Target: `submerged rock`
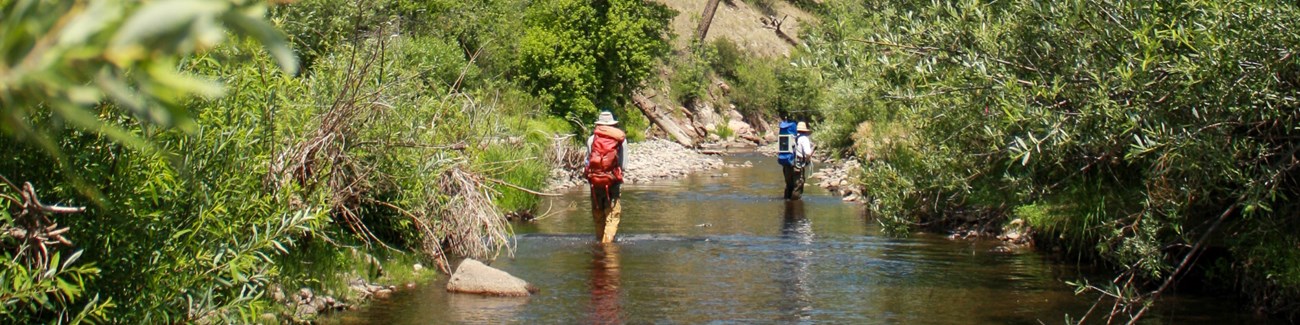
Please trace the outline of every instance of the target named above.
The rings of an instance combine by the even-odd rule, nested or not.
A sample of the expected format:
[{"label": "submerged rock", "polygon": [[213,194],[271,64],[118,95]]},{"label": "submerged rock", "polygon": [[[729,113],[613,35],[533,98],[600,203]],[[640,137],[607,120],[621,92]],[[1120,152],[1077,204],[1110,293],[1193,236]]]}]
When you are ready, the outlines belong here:
[{"label": "submerged rock", "polygon": [[538,289],[525,281],[505,272],[488,266],[476,260],[466,258],[458,267],[448,282],[447,291],[453,292],[501,296],[527,296],[538,291]]}]

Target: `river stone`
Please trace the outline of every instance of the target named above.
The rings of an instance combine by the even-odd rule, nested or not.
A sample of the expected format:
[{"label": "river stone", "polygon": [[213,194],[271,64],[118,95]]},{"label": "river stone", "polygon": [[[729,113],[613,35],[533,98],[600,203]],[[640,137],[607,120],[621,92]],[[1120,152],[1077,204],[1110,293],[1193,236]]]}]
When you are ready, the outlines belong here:
[{"label": "river stone", "polygon": [[307,304],[297,305],[295,312],[295,317],[298,319],[306,319],[315,316],[318,312],[317,308]]},{"label": "river stone", "polygon": [[500,270],[490,267],[474,259],[465,259],[458,267],[448,282],[447,291],[453,292],[500,296],[527,296],[537,291],[535,287],[525,281]]},{"label": "river stone", "polygon": [[286,296],[281,287],[277,284],[271,286],[270,295],[274,302],[280,303],[285,301]]},{"label": "river stone", "polygon": [[733,119],[728,121],[728,128],[732,130],[735,134],[739,135],[744,134],[749,134],[753,131],[752,126],[740,119]]},{"label": "river stone", "polygon": [[307,288],[300,288],[300,290],[298,296],[298,301],[301,302],[308,302],[313,299],[313,294],[311,290]]}]

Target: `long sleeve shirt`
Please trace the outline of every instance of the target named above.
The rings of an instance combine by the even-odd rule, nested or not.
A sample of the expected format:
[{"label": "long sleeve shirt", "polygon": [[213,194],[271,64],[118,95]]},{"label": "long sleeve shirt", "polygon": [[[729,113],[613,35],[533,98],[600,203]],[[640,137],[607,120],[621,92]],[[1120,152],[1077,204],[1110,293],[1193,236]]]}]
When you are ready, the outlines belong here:
[{"label": "long sleeve shirt", "polygon": [[813,146],[809,136],[804,134],[800,134],[802,135],[797,136],[794,150],[795,156],[797,160],[806,160],[810,158],[813,154]]}]

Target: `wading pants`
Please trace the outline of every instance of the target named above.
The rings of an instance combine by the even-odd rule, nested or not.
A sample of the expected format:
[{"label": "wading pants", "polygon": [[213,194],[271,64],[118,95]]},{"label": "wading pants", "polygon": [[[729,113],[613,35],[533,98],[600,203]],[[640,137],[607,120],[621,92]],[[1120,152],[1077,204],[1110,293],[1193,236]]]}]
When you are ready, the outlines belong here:
[{"label": "wading pants", "polygon": [[784,198],[788,200],[796,200],[801,199],[803,191],[804,183],[803,170],[792,166],[786,166],[782,165],[785,184],[784,193]]},{"label": "wading pants", "polygon": [[602,243],[608,243],[613,241],[618,229],[621,213],[621,203],[619,197],[619,184],[614,184],[607,189],[591,187],[592,203],[592,211],[597,240]]}]

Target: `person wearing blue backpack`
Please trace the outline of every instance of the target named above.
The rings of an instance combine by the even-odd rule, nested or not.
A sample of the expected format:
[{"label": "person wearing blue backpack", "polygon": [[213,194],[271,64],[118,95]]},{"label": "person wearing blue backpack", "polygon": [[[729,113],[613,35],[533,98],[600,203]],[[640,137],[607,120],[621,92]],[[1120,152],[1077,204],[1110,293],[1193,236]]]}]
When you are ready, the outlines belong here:
[{"label": "person wearing blue backpack", "polygon": [[810,130],[806,123],[785,120],[779,123],[778,146],[778,163],[782,165],[785,184],[783,197],[788,200],[796,200],[801,199],[805,179],[804,171],[808,166],[813,153],[813,146],[809,136]]}]

